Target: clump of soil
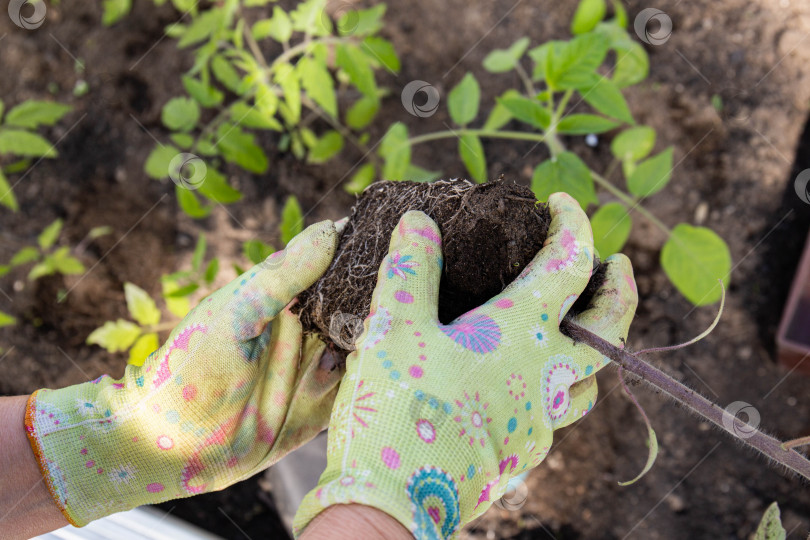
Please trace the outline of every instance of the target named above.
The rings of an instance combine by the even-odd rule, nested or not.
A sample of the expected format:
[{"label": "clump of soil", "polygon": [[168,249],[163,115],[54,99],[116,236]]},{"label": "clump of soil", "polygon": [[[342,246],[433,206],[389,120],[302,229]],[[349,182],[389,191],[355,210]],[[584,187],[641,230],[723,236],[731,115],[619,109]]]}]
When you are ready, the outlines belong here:
[{"label": "clump of soil", "polygon": [[[359,199],[341,236],[334,260],[324,275],[311,287],[299,295],[297,307],[305,332],[314,332],[338,349],[349,351],[362,328],[362,321],[368,314],[380,264],[388,252],[391,235],[402,215],[409,210],[420,210],[436,221],[441,232],[444,263],[439,295],[439,320],[446,324],[462,314],[482,304],[499,293],[514,280],[542,247],[547,236],[551,218],[547,205],[539,202],[529,188],[500,180],[484,184],[474,184],[465,180],[444,180],[431,183],[403,182],[379,182],[370,186]],[[601,282],[597,271],[591,284],[575,305],[581,312]]]}]

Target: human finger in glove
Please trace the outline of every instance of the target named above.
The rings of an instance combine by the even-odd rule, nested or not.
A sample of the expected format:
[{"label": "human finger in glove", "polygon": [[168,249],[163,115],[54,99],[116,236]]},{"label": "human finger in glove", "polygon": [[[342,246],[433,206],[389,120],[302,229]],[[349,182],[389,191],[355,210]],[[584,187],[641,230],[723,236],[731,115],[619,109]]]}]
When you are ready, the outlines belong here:
[{"label": "human finger in glove", "polygon": [[[435,223],[422,212],[406,212],[392,236],[389,255],[380,269],[371,309],[355,351],[347,358],[347,372],[341,384],[330,419],[328,443],[328,464],[317,487],[307,495],[295,518],[295,532],[299,535],[320,512],[335,505],[352,504],[373,507],[394,518],[417,538],[446,538],[454,536],[463,525],[483,513],[504,491],[510,478],[539,464],[548,453],[555,430],[583,417],[593,406],[598,391],[592,375],[609,361],[599,353],[562,335],[558,325],[587,283],[592,272],[593,242],[589,221],[575,200],[564,194],[553,194],[549,200],[552,222],[546,244],[521,275],[498,296],[446,325],[438,321],[438,293],[442,264],[441,235]],[[574,321],[618,346],[626,336],[638,302],[631,265],[624,255],[608,257],[607,278],[587,309]],[[411,272],[390,271],[400,260],[409,260]]]},{"label": "human finger in glove", "polygon": [[313,225],[293,239],[285,251],[276,253],[202,301],[174,330],[166,343],[139,367],[128,366],[122,379],[114,380],[105,376],[91,382],[57,390],[41,389],[29,397],[25,420],[28,436],[52,498],[70,523],[79,526],[106,515],[144,505],[221,489],[263,470],[320,432],[328,421],[340,374],[318,368],[325,345],[312,335],[304,339],[298,318],[288,311],[290,301],[319,278],[332,261],[339,234],[333,222],[326,221]]}]

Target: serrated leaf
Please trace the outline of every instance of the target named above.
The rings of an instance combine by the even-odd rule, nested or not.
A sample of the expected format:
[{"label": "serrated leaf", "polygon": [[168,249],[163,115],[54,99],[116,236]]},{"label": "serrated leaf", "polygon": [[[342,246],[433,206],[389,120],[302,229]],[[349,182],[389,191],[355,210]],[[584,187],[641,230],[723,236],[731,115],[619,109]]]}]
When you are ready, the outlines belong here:
[{"label": "serrated leaf", "polygon": [[297,235],[302,232],[304,222],[302,210],[296,196],[290,195],[287,200],[282,210],[280,228],[280,237],[281,243],[285,246]]},{"label": "serrated leaf", "polygon": [[531,188],[539,200],[546,201],[551,194],[557,192],[566,192],[578,201],[581,207],[585,210],[590,203],[598,203],[594,188],[593,181],[589,168],[583,163],[579,157],[570,152],[562,152],[554,159],[548,159],[536,167],[532,179]]},{"label": "serrated leaf", "polygon": [[125,297],[128,310],[132,317],[140,324],[144,326],[154,325],[160,322],[161,314],[154,301],[147,292],[132,283],[126,282],[124,286]]},{"label": "serrated leaf", "polygon": [[[491,131],[499,129],[509,122],[513,118],[508,108],[499,101],[496,101],[482,129]],[[508,98],[520,97],[520,93],[513,89],[509,89],[500,96],[501,99]]]},{"label": "serrated leaf", "polygon": [[359,47],[350,43],[338,45],[336,57],[336,65],[344,70],[348,75],[350,80],[359,91],[368,97],[376,99],[377,95],[377,88],[373,71],[368,60],[367,55],[363,53]]},{"label": "serrated leaf", "polygon": [[782,525],[779,506],[777,502],[772,502],[764,513],[754,535],[754,540],[785,540],[787,535],[786,531]]},{"label": "serrated leaf", "polygon": [[487,173],[486,160],[482,143],[477,136],[468,134],[460,135],[459,142],[459,151],[461,158],[472,178],[481,183],[487,181]]},{"label": "serrated leaf", "polygon": [[384,180],[404,180],[411,158],[411,147],[408,141],[408,131],[406,125],[400,122],[396,122],[389,129],[384,136],[379,148],[378,153],[384,160],[382,175]]},{"label": "serrated leaf", "polygon": [[276,41],[283,43],[288,42],[293,33],[292,23],[290,18],[284,10],[278,6],[274,6],[273,14],[271,18],[258,21],[252,26],[252,32],[254,39],[261,40],[270,37]]},{"label": "serrated leaf", "polygon": [[673,158],[673,148],[670,147],[662,152],[648,159],[637,164],[627,181],[629,191],[635,195],[641,197],[647,197],[659,191],[664,188],[671,178]]},{"label": "serrated leaf", "polygon": [[580,90],[584,100],[598,111],[606,115],[623,121],[632,124],[634,120],[625,99],[620,90],[611,80],[605,78],[601,78],[593,84]]},{"label": "serrated leaf", "polygon": [[495,49],[486,56],[483,61],[483,67],[488,71],[494,73],[499,73],[512,70],[516,65],[527,49],[530,41],[528,37],[523,37],[514,42],[508,49]]},{"label": "serrated leaf", "polygon": [[228,204],[239,201],[242,197],[242,193],[228,184],[226,177],[215,169],[209,166],[207,169],[205,179],[203,183],[199,185],[198,192],[210,200],[217,203]]},{"label": "serrated leaf", "polygon": [[158,144],[150,153],[145,163],[144,168],[147,175],[154,179],[162,179],[168,177],[171,161],[176,157],[179,152],[177,148],[171,145],[162,145]]},{"label": "serrated leaf", "polygon": [[42,231],[38,237],[38,244],[44,251],[54,245],[60,234],[62,229],[63,223],[62,219],[57,219],[50,224]]},{"label": "serrated leaf", "polygon": [[16,318],[7,313],[0,311],[0,327],[8,326],[16,324]]},{"label": "serrated leaf", "polygon": [[215,55],[211,61],[211,69],[214,75],[224,87],[238,95],[243,94],[246,86],[242,78],[228,59],[222,55]]},{"label": "serrated leaf", "polygon": [[256,173],[265,173],[268,167],[268,159],[264,151],[256,144],[254,136],[242,130],[238,127],[227,124],[222,124],[217,131],[219,139],[217,145],[222,155],[226,160],[237,164],[248,171]]},{"label": "serrated leaf", "polygon": [[603,259],[613,254],[621,251],[628,238],[632,228],[632,220],[625,207],[619,202],[610,202],[599,208],[593,215],[590,220],[593,232],[594,244],[598,254]]},{"label": "serrated leaf", "polygon": [[480,86],[472,73],[467,73],[461,81],[452,89],[448,95],[448,111],[453,121],[460,126],[464,126],[474,120],[478,113],[480,100]]},{"label": "serrated leaf", "polygon": [[254,107],[250,107],[242,101],[236,101],[229,109],[231,118],[235,124],[249,128],[262,129],[270,129],[280,131],[284,128],[274,117],[265,115]]},{"label": "serrated leaf", "polygon": [[374,181],[375,169],[374,165],[370,163],[366,163],[357,170],[350,180],[343,188],[350,194],[359,194]]},{"label": "serrated leaf", "polygon": [[586,114],[569,114],[560,120],[557,126],[557,132],[564,134],[579,135],[596,134],[603,133],[617,127],[619,123],[601,116]]},{"label": "serrated leaf", "polygon": [[[214,33],[221,28],[225,19],[222,8],[211,7],[193,18],[191,23],[184,30],[178,44],[178,48],[184,48],[209,38]],[[185,13],[189,10],[180,10]]]},{"label": "serrated leaf", "polygon": [[635,84],[643,80],[648,76],[649,70],[649,58],[644,48],[638,43],[629,39],[614,46],[616,53],[616,64],[613,73],[612,80],[617,87],[622,88]]},{"label": "serrated leaf", "polygon": [[184,132],[190,131],[196,126],[200,116],[200,110],[197,102],[189,98],[183,97],[177,97],[168,101],[162,109],[161,116],[161,120],[166,127],[172,130]]},{"label": "serrated leaf", "polygon": [[213,258],[207,265],[204,273],[203,278],[208,285],[211,285],[217,277],[219,270],[219,262],[218,258]]},{"label": "serrated leaf", "polygon": [[582,34],[590,31],[595,28],[598,23],[604,18],[606,11],[606,5],[605,0],[580,0],[580,2],[571,23],[571,32],[575,35]]},{"label": "serrated leaf", "polygon": [[392,72],[397,73],[401,67],[401,63],[391,42],[383,38],[375,36],[371,36],[364,39],[362,43],[362,50],[368,55],[372,62]]},{"label": "serrated leaf", "polygon": [[353,129],[358,130],[362,129],[368,125],[374,118],[379,109],[380,104],[378,99],[363,96],[354,103],[348,110],[346,114],[346,122],[347,126]]},{"label": "serrated leaf", "polygon": [[496,101],[504,106],[515,119],[529,124],[542,130],[548,129],[551,121],[551,114],[545,107],[535,100],[530,99],[522,96],[504,96],[495,99]]},{"label": "serrated leaf", "polygon": [[342,150],[344,144],[344,140],[342,135],[336,131],[330,130],[317,140],[316,144],[311,148],[308,157],[309,163],[323,163],[329,160]]},{"label": "serrated leaf", "polygon": [[25,128],[34,129],[42,125],[51,126],[57,122],[66,114],[72,110],[71,106],[61,104],[47,101],[28,100],[8,111],[6,117],[5,124],[11,126]]},{"label": "serrated leaf", "polygon": [[0,154],[11,154],[19,156],[55,158],[58,154],[54,147],[45,139],[37,134],[26,131],[15,129],[5,129],[0,129]]},{"label": "serrated leaf", "polygon": [[5,206],[16,212],[19,208],[19,205],[13,192],[12,188],[2,170],[0,168],[0,204]]},{"label": "serrated leaf", "polygon": [[355,10],[347,11],[340,16],[336,25],[340,35],[347,36],[363,36],[376,33],[383,27],[382,18],[386,10],[386,4],[378,4],[366,10]]},{"label": "serrated leaf", "polygon": [[100,346],[113,353],[126,350],[132,345],[141,333],[141,329],[137,324],[119,318],[116,322],[108,321],[101,327],[93,331],[88,337],[86,341],[89,344],[95,344]]},{"label": "serrated leaf", "polygon": [[203,107],[214,107],[222,103],[225,95],[219,90],[210,85],[205,83],[198,79],[188,76],[183,76],[182,81],[185,89],[192,98]]},{"label": "serrated leaf", "polygon": [[[255,264],[259,264],[276,251],[273,246],[265,243],[258,239],[252,239],[243,243],[243,253],[248,260]],[[238,272],[240,275],[242,272]]]},{"label": "serrated leaf", "polygon": [[295,10],[290,13],[294,31],[306,32],[316,36],[328,35],[331,31],[331,22],[324,15],[324,9],[326,4],[326,0],[308,0],[298,3]]},{"label": "serrated leaf", "polygon": [[275,81],[281,86],[285,100],[280,104],[279,109],[283,117],[287,124],[292,126],[297,125],[300,119],[301,111],[301,92],[298,74],[291,64],[282,64],[276,68]]},{"label": "serrated leaf", "polygon": [[32,246],[26,246],[21,249],[14,255],[9,263],[12,266],[19,266],[40,259],[40,251],[36,248]]},{"label": "serrated leaf", "polygon": [[178,202],[182,210],[191,217],[197,219],[207,217],[211,211],[211,206],[203,206],[198,197],[193,190],[188,190],[176,184],[175,191]]},{"label": "serrated leaf", "polygon": [[723,292],[717,280],[721,280],[727,288],[731,269],[731,255],[725,241],[710,229],[681,223],[675,227],[661,252],[661,264],[669,279],[684,296],[697,307],[713,303],[720,299]]},{"label": "serrated leaf", "polygon": [[314,101],[328,114],[334,118],[337,118],[337,101],[334,86],[334,82],[325,65],[313,58],[305,57],[298,62],[297,67],[302,86],[309,97]]},{"label": "serrated leaf", "polygon": [[656,133],[654,129],[646,126],[630,127],[623,131],[616,136],[611,143],[611,153],[618,159],[622,161],[630,161],[635,162],[647,156],[652,150],[654,146],[656,138]]},{"label": "serrated leaf", "polygon": [[159,348],[158,333],[148,333],[140,336],[134,343],[129,352],[128,364],[136,366],[142,366],[144,362],[152,352],[156,351]]},{"label": "serrated leaf", "polygon": [[591,81],[597,69],[603,62],[607,53],[609,41],[607,37],[598,33],[588,33],[576,37],[567,42],[555,41],[549,42],[549,47],[546,51],[545,62],[545,79],[551,89],[577,89]]}]

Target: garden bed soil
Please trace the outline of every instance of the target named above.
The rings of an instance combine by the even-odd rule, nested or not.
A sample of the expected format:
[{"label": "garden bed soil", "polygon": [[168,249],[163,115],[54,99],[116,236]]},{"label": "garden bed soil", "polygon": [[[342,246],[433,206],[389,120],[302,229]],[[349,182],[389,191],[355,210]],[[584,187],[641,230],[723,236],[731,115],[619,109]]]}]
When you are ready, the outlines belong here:
[{"label": "garden bed soil", "polygon": [[[210,219],[193,221],[178,210],[171,183],[148,180],[142,166],[156,139],[168,139],[159,121],[162,104],[183,92],[178,74],[191,67],[192,58],[162,34],[179,16],[169,7],[138,0],[131,15],[111,29],[101,27],[100,3],[67,0],[49,5],[45,25],[27,32],[0,16],[0,95],[8,107],[31,97],[71,103],[76,109],[48,134],[62,157],[40,162],[14,188],[22,208],[17,214],[0,209],[0,260],[6,260],[56,217],[65,219],[65,241],[76,246],[93,226],[110,225],[114,233],[87,244],[78,255],[89,269],[83,276],[46,278],[29,285],[22,269],[0,279],[0,308],[19,317],[18,326],[0,329],[0,394],[18,394],[87,381],[103,373],[121,376],[126,358],[84,344],[87,335],[105,321],[127,316],[122,287],[128,280],[159,295],[159,276],[188,265],[196,236],[202,231],[225,268],[241,260],[241,242],[253,237],[276,242],[280,209],[289,194],[299,197],[309,222],[346,216],[355,199],[339,188],[361,156],[349,149],[327,166],[305,165],[278,151],[275,135],[261,138],[273,165],[261,178],[231,168],[228,179],[246,195],[241,203],[216,208]],[[810,101],[810,49],[802,43],[810,31],[810,5],[793,0],[693,0],[659,5],[675,22],[672,36],[664,45],[650,46],[650,80],[629,91],[629,104],[638,122],[658,129],[658,148],[675,145],[673,182],[643,203],[670,227],[682,221],[711,227],[728,241],[734,262],[726,309],[718,329],[697,345],[652,360],[722,405],[741,400],[755,405],[769,431],[785,439],[809,434],[808,378],[780,367],[774,361],[774,333],[810,220],[810,208],[795,197],[793,178],[810,164],[810,129],[802,132]],[[599,373],[600,398],[589,417],[558,433],[548,459],[527,477],[528,499],[514,511],[494,507],[464,530],[466,538],[748,538],[769,502],[778,500],[790,538],[803,538],[810,530],[810,492],[802,481],[787,477],[715,430],[642,387],[635,390],[657,430],[661,451],[653,471],[629,488],[616,483],[633,477],[644,463],[646,433],[634,407],[623,396],[611,369]],[[403,61],[400,75],[382,75],[393,96],[385,100],[371,140],[378,141],[389,123],[402,120],[413,134],[445,129],[450,120],[444,105],[428,119],[411,116],[400,106],[398,94],[410,80],[427,80],[444,96],[469,70],[479,75],[484,105],[519,80],[516,75],[484,76],[480,63],[487,52],[527,34],[534,43],[565,37],[575,3],[497,1],[471,7],[466,1],[390,3],[384,35],[392,39]],[[641,301],[627,344],[632,349],[684,341],[702,331],[714,317],[714,308],[694,309],[670,284],[657,263],[663,234],[635,213],[635,226],[625,251],[633,260]],[[166,508],[227,538],[240,537],[239,527],[254,537],[280,535],[280,522],[268,507],[232,502],[263,499],[255,480],[211,495],[166,503]],[[484,140],[489,173],[528,185],[533,167],[548,155],[531,143]],[[451,178],[465,176],[453,140],[416,147],[413,161]],[[598,171],[606,171],[611,159],[607,143],[587,147],[580,136],[564,141]],[[80,79],[89,84],[88,94],[73,98],[72,89]],[[634,0],[625,3],[631,18],[647,5]],[[59,291],[70,291],[64,301],[56,302]]]}]

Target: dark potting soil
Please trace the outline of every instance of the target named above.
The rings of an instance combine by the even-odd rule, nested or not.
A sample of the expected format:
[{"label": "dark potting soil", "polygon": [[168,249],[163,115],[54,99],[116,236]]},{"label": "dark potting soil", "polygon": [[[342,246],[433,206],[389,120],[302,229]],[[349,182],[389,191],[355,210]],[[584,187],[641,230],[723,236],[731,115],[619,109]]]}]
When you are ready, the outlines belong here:
[{"label": "dark potting soil", "polygon": [[[409,210],[422,210],[437,223],[441,232],[444,263],[439,292],[439,320],[446,324],[501,292],[525,267],[544,245],[551,219],[547,205],[539,202],[529,188],[499,179],[485,184],[474,184],[465,180],[446,180],[430,183],[402,182],[378,182],[369,187],[360,197],[340,238],[337,252],[329,269],[313,286],[299,295],[298,311],[305,331],[318,333],[326,342],[343,351],[351,350],[354,339],[362,329],[361,322],[368,314],[379,267],[388,252],[391,235],[402,215]],[[601,267],[574,307],[581,312],[605,277]]]}]

